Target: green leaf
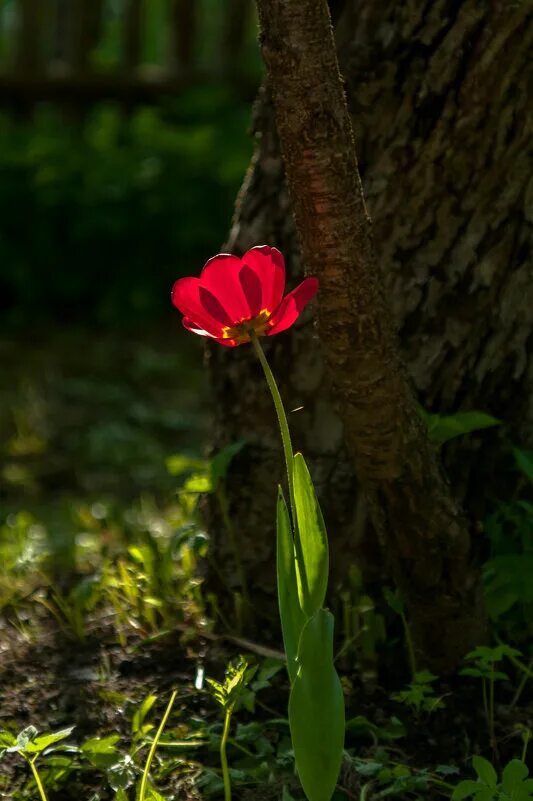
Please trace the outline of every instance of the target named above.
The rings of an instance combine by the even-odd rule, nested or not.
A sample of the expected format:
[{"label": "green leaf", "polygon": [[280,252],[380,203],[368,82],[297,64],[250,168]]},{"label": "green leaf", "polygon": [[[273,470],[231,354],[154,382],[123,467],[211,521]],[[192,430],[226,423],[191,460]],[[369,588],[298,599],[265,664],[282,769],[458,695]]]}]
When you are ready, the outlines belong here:
[{"label": "green leaf", "polygon": [[270,657],[266,657],[259,669],[251,687],[254,693],[271,686],[271,680],[284,666],[283,662],[277,659]]},{"label": "green leaf", "polygon": [[305,620],[305,616],[301,608],[298,592],[298,587],[293,539],[289,515],[284,497],[280,486],[278,490],[277,511],[277,573],[278,599],[283,639],[287,660],[287,667],[291,685],[296,675],[297,665],[296,660],[299,640]]},{"label": "green leaf", "polygon": [[291,794],[288,789],[286,785],[284,785],[283,784],[281,801],[295,801],[294,797]]},{"label": "green leaf", "polygon": [[298,531],[303,557],[303,572],[302,566],[298,566],[300,573],[304,572],[305,578],[301,581],[307,588],[307,598],[301,591],[300,600],[307,617],[312,617],[324,604],[328,578],[329,564],[327,536],[323,519],[309,471],[301,453],[297,453],[294,457],[293,481]]},{"label": "green leaf", "polygon": [[31,753],[35,754],[43,751],[50,746],[68,737],[72,733],[74,726],[53,733],[45,734],[37,737],[27,744],[27,745],[24,749],[26,753]]},{"label": "green leaf", "polygon": [[249,667],[247,662],[241,655],[236,663],[229,663],[226,669],[225,674],[224,683],[222,684],[211,678],[207,678],[206,682],[210,689],[211,693],[215,699],[225,710],[232,709],[255,674],[257,666]]},{"label": "green leaf", "polygon": [[327,611],[322,609],[306,622],[301,635],[298,653],[298,671],[292,687],[289,703],[289,720],[297,770],[304,790],[309,801],[330,801],[337,782],[342,760],[345,726],[344,700],[341,684],[334,667],[333,656],[333,616]]},{"label": "green leaf", "polygon": [[48,770],[54,770],[63,772],[67,768],[73,765],[73,759],[67,755],[54,753],[43,758],[41,765]]},{"label": "green leaf", "polygon": [[18,750],[16,744],[16,738],[13,734],[3,729],[0,733],[0,759],[3,757],[7,749],[12,748]]},{"label": "green leaf", "polygon": [[459,773],[459,768],[454,765],[440,764],[435,767],[434,772],[442,776],[448,776],[455,775]]},{"label": "green leaf", "polygon": [[422,670],[415,674],[414,681],[418,684],[430,684],[434,682],[437,678],[437,676],[426,670]]},{"label": "green leaf", "polygon": [[145,801],[167,801],[165,797],[158,792],[152,787],[148,787],[146,791],[145,797]]},{"label": "green leaf", "polygon": [[135,766],[132,759],[129,755],[126,755],[107,770],[107,776],[109,783],[113,790],[117,791],[121,790],[125,790],[135,782],[136,776]]},{"label": "green leaf", "polygon": [[157,695],[149,694],[144,700],[139,708],[134,713],[132,721],[132,730],[134,733],[139,732],[147,715],[157,699]]},{"label": "green leaf", "polygon": [[459,675],[463,675],[468,676],[479,678],[483,677],[487,674],[476,668],[463,668],[459,673]]},{"label": "green leaf", "polygon": [[494,768],[490,762],[484,758],[476,755],[472,759],[473,766],[480,780],[486,785],[491,788],[496,787],[497,781],[497,774]]},{"label": "green leaf", "polygon": [[187,493],[198,494],[209,493],[213,491],[213,487],[210,476],[202,473],[194,473],[184,483],[182,490],[183,493]]},{"label": "green leaf", "polygon": [[219,704],[224,708],[227,700],[225,690],[222,684],[213,679],[208,677],[206,680],[207,685],[210,687],[212,695]]},{"label": "green leaf", "polygon": [[257,665],[249,667],[247,660],[240,656],[236,663],[230,663],[226,670],[224,685],[224,689],[227,699],[227,703],[233,707],[244,689],[246,688],[253,677],[257,669]]},{"label": "green leaf", "polygon": [[209,468],[210,472],[212,486],[216,488],[220,481],[225,479],[230,465],[236,455],[244,448],[245,441],[238,441],[221,449],[211,460]]},{"label": "green leaf", "polygon": [[431,442],[441,445],[455,437],[502,424],[500,420],[482,412],[476,411],[472,411],[458,412],[452,415],[442,415],[429,413],[424,410],[420,410],[427,427],[428,435]]},{"label": "green leaf", "polygon": [[111,735],[111,736],[100,738],[92,738],[85,741],[82,745],[80,750],[92,764],[99,769],[106,770],[118,761],[120,755],[116,745],[120,739],[119,735]]},{"label": "green leaf", "polygon": [[16,744],[17,741],[15,736],[6,730],[2,730],[0,733],[0,747],[8,747]]},{"label": "green leaf", "polygon": [[476,795],[476,801],[505,801],[501,798],[497,787],[489,787],[481,786]]},{"label": "green leaf", "polygon": [[518,759],[513,759],[504,767],[502,775],[502,782],[503,788],[510,796],[528,776],[529,773],[528,768],[524,762]]},{"label": "green leaf", "polygon": [[464,780],[457,785],[454,790],[451,797],[451,801],[462,801],[470,796],[477,794],[481,787],[479,782],[472,780]]},{"label": "green leaf", "polygon": [[38,731],[35,726],[30,725],[19,732],[17,736],[16,743],[20,748],[25,749],[29,742],[33,740],[38,734]]},{"label": "green leaf", "polygon": [[509,675],[502,671],[493,671],[491,675],[492,679],[495,680],[509,680]]},{"label": "green leaf", "polygon": [[177,454],[171,456],[166,459],[166,466],[167,470],[171,475],[178,476],[188,472],[195,472],[206,468],[206,464],[205,460],[188,456],[183,454]]},{"label": "green leaf", "polygon": [[389,588],[385,587],[383,591],[384,597],[386,601],[389,606],[396,614],[401,615],[404,613],[404,604],[402,599],[398,591],[393,592]]},{"label": "green leaf", "polygon": [[512,450],[515,458],[516,464],[523,474],[531,481],[533,481],[533,451],[527,451],[516,448]]}]

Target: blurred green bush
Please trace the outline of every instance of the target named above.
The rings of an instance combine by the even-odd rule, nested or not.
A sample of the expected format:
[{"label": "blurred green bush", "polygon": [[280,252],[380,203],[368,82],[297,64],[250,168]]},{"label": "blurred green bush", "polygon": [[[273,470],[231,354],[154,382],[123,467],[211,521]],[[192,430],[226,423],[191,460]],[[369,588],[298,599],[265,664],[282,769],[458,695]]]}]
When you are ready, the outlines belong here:
[{"label": "blurred green bush", "polygon": [[0,323],[4,326],[22,326],[43,322],[87,322],[102,325],[146,321],[171,311],[169,296],[172,281],[181,275],[198,273],[205,260],[219,250],[230,224],[234,200],[253,146],[247,134],[249,107],[229,96],[229,89],[205,87],[189,91],[173,103],[157,108],[140,108],[128,117],[111,105],[99,105],[82,121],[70,121],[49,107],[38,108],[30,121],[23,122],[7,115],[0,116]]}]

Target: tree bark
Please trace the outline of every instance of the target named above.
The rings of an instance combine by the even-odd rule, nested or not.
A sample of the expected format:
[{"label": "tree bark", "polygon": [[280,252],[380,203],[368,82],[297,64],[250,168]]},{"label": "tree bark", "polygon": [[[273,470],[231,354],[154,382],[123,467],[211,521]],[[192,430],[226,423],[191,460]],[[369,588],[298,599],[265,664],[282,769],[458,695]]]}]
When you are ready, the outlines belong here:
[{"label": "tree bark", "polygon": [[[338,48],[355,122],[363,178],[374,223],[376,249],[384,270],[385,292],[402,337],[403,352],[423,406],[448,413],[460,407],[485,409],[507,421],[505,435],[527,443],[533,430],[533,369],[526,350],[532,332],[531,209],[532,192],[526,167],[530,159],[526,88],[532,72],[527,56],[533,34],[532,11],[523,5],[512,12],[496,3],[483,8],[473,2],[411,3],[408,10],[391,2],[349,1],[337,27]],[[338,577],[345,579],[350,558],[361,558],[361,540],[373,547],[361,502],[354,504],[355,481],[344,446],[347,435],[333,409],[318,348],[310,345],[305,326],[271,344],[275,371],[285,376],[285,396],[305,409],[294,417],[295,439],[314,459],[314,473],[320,485],[332,537],[333,567]],[[227,354],[215,353],[212,368],[218,400],[218,440],[245,437],[252,443],[235,466],[235,477],[242,476],[242,487],[232,482],[232,507],[243,531],[255,532],[253,537],[243,536],[243,555],[254,585],[267,595],[273,579],[272,529],[263,522],[271,519],[272,499],[260,494],[277,468],[265,400],[255,385],[255,370],[243,357],[229,365]],[[297,276],[300,265],[268,97],[264,91],[256,112],[257,149],[240,196],[228,248],[241,252],[256,242],[276,243],[289,257],[290,272]],[[495,433],[466,439],[448,452],[455,487],[463,489],[473,518],[484,511],[486,495],[477,490],[488,482],[482,467],[498,463],[502,436]],[[433,591],[415,571],[415,605],[428,601],[425,626],[436,632],[443,643],[453,635],[440,629],[442,618],[431,618],[439,580],[456,579],[448,574],[457,555],[445,553],[432,566]],[[417,540],[408,535],[400,550],[408,581]],[[227,555],[224,541],[215,537],[215,551],[219,564]],[[473,637],[471,627],[458,640],[455,656]],[[445,615],[460,634],[461,627],[449,608]],[[395,543],[388,556],[395,556],[401,543]],[[478,483],[470,477],[477,464]],[[476,606],[473,590],[467,603]],[[391,467],[380,460],[378,470]],[[502,50],[509,54],[502,65]]]},{"label": "tree bark", "polygon": [[280,141],[304,262],[311,273],[319,277],[318,328],[333,392],[338,401],[348,448],[367,501],[372,521],[388,553],[393,573],[409,608],[415,642],[425,659],[442,668],[454,665],[481,636],[482,628],[478,575],[469,568],[470,543],[467,526],[445,482],[433,448],[429,443],[399,353],[382,289],[382,280],[371,240],[371,228],[361,188],[352,129],[339,72],[328,8],[325,0],[258,0],[263,52],[272,91]]}]

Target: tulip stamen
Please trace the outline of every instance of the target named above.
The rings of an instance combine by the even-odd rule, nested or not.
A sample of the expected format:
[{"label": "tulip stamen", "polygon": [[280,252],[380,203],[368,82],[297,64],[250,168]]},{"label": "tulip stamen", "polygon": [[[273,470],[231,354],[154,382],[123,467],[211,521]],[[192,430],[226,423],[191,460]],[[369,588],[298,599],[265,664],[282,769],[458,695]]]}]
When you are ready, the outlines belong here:
[{"label": "tulip stamen", "polygon": [[225,326],[222,330],[222,338],[235,340],[238,344],[242,344],[246,342],[250,341],[250,334],[253,333],[259,336],[263,336],[270,325],[270,321],[271,313],[269,309],[265,308],[260,311],[258,315],[251,319],[242,319],[239,323],[234,326]]}]

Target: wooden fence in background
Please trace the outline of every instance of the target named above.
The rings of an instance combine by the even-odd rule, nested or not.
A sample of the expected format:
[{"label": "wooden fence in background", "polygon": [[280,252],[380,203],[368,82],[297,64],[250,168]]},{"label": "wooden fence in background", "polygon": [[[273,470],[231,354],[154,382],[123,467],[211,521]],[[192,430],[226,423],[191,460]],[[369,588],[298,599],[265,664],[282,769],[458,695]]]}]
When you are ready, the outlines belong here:
[{"label": "wooden fence in background", "polygon": [[[84,106],[102,99],[113,99],[129,104],[152,102],[165,95],[175,95],[190,85],[215,79],[230,82],[245,89],[250,88],[244,56],[253,26],[251,0],[157,0],[158,19],[153,21],[156,0],[0,0],[0,35],[3,45],[0,55],[0,105],[24,108],[42,100]],[[147,58],[146,42],[150,27],[157,27],[160,46],[159,59]],[[111,57],[101,58],[102,43],[112,27]]]}]

